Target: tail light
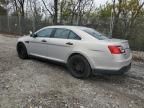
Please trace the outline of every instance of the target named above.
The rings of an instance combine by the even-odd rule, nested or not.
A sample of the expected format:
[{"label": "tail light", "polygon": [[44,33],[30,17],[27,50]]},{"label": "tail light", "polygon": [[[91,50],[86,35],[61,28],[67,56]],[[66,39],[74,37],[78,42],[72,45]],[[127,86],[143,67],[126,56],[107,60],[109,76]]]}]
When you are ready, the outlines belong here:
[{"label": "tail light", "polygon": [[109,45],[108,47],[112,55],[113,54],[120,54],[125,53],[125,51],[122,46]]}]

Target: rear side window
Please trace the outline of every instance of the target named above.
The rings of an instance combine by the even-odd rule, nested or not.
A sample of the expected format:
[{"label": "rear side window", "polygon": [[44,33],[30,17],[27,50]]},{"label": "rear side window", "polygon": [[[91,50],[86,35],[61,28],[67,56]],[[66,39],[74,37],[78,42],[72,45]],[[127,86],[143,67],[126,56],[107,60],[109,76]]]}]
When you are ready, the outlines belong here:
[{"label": "rear side window", "polygon": [[61,29],[56,29],[55,33],[53,37],[56,38],[68,39],[68,38],[70,31],[66,29],[63,29],[59,28]]},{"label": "rear side window", "polygon": [[39,37],[50,37],[51,33],[52,33],[53,29],[49,28],[45,28],[47,29],[44,29],[38,32],[37,35]]},{"label": "rear side window", "polygon": [[107,37],[93,29],[89,28],[86,28],[82,29],[82,30],[92,36],[97,39],[102,40],[108,39],[108,37]]},{"label": "rear side window", "polygon": [[80,40],[81,39],[78,35],[71,31],[69,35],[69,39]]}]

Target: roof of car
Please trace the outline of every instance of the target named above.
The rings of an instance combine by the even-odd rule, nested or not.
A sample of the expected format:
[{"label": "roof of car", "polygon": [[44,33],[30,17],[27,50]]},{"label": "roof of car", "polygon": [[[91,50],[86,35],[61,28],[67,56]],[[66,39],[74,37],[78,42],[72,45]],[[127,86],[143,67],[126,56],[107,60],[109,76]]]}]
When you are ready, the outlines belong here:
[{"label": "roof of car", "polygon": [[63,25],[55,25],[53,26],[47,26],[47,28],[60,28],[73,29],[83,29],[88,27],[80,26],[75,26]]}]

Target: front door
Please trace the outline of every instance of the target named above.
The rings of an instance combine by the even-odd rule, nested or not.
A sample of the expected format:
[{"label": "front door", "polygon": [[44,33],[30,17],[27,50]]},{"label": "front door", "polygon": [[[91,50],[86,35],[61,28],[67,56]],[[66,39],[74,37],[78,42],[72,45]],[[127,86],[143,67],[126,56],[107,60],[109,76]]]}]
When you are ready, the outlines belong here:
[{"label": "front door", "polygon": [[46,29],[43,29],[35,33],[36,35],[36,37],[31,37],[31,40],[30,40],[28,49],[31,56],[32,55],[44,57],[47,57],[48,55],[48,42],[50,38],[51,32],[52,34],[53,29],[49,28],[44,28]]}]

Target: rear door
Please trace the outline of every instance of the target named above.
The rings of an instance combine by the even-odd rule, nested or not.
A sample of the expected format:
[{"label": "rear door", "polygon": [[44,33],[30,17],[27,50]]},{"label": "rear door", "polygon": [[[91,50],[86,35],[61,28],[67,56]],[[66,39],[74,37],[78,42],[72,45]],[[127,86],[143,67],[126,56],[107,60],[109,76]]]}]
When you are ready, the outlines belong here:
[{"label": "rear door", "polygon": [[63,62],[65,61],[67,56],[68,56],[75,46],[77,41],[80,41],[80,38],[72,31],[67,29],[61,28],[57,28],[56,27],[55,32],[50,39],[49,50],[49,57],[50,57],[56,60]]}]

